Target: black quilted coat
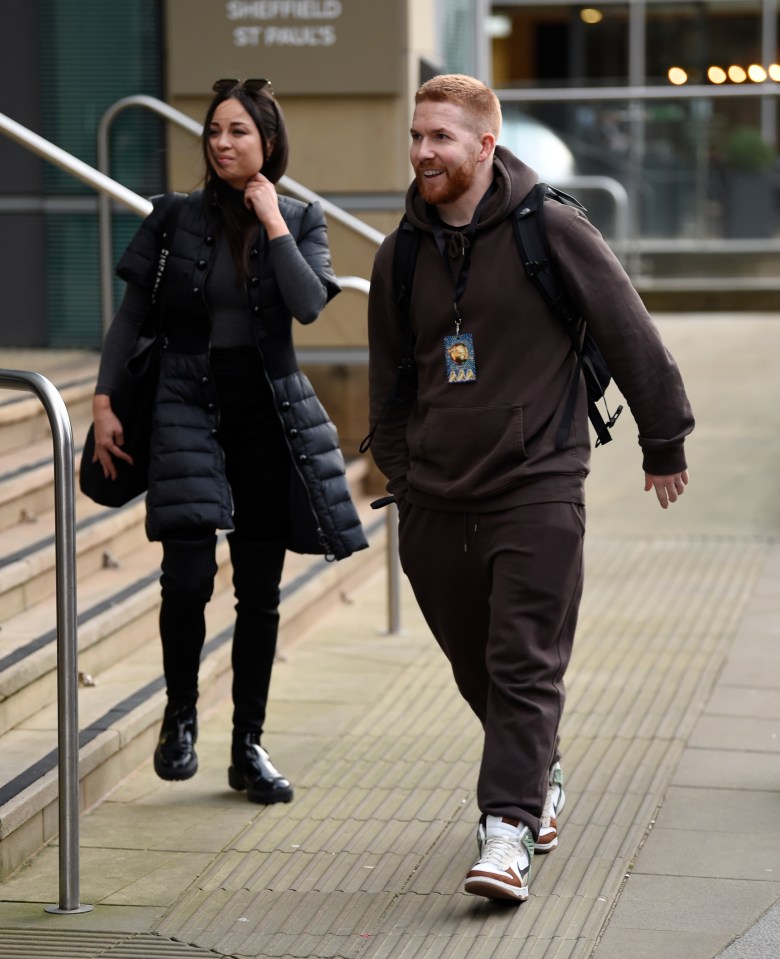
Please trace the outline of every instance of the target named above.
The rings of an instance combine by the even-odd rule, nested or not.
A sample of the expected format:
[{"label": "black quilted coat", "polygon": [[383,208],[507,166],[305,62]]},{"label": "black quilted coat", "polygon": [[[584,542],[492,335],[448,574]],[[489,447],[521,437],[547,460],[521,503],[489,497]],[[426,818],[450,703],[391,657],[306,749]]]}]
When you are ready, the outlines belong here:
[{"label": "black quilted coat", "polygon": [[[126,281],[152,289],[162,246],[169,248],[160,297],[165,337],[151,439],[151,459],[147,500],[147,534],[151,540],[163,539],[168,531],[196,525],[232,530],[232,495],[225,476],[222,449],[216,438],[219,414],[208,361],[210,323],[203,285],[215,255],[220,221],[200,191],[185,197],[169,194],[155,199],[154,206],[118,263],[117,274]],[[341,559],[368,545],[349,492],[336,430],[298,365],[292,342],[292,319],[283,302],[263,246],[268,242],[261,226],[249,258],[248,307],[253,317],[256,341],[284,429],[292,463],[289,508],[290,550]],[[330,300],[339,290],[331,265],[322,207],[279,196],[280,209],[305,259],[323,282]],[[178,217],[172,235],[162,242],[174,207],[178,205]]]}]

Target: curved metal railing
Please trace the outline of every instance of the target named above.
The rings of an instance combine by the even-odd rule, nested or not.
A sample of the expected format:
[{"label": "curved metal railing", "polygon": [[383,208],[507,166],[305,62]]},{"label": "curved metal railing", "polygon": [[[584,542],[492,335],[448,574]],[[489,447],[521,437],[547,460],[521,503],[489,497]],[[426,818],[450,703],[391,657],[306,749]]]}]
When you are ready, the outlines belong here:
[{"label": "curved metal railing", "polygon": [[59,846],[59,905],[46,907],[47,913],[78,914],[91,911],[93,907],[79,903],[79,763],[76,571],[74,452],[71,422],[62,397],[48,379],[35,372],[0,369],[0,388],[4,388],[35,393],[44,405],[51,427],[54,451],[57,661],[58,719]]}]

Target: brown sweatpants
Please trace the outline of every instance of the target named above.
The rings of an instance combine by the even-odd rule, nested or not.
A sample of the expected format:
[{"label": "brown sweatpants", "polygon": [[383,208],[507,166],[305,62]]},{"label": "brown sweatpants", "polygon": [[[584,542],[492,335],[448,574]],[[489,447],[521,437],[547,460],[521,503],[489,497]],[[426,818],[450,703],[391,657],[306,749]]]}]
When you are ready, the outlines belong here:
[{"label": "brown sweatpants", "polygon": [[401,562],[428,625],[451,665],[458,688],[484,726],[484,747],[476,794],[481,813],[521,819],[537,835],[551,765],[558,759],[558,730],[564,703],[564,675],[570,658],[583,582],[584,507],[568,503],[544,503],[479,514],[431,510],[403,502],[400,513],[399,548]]}]

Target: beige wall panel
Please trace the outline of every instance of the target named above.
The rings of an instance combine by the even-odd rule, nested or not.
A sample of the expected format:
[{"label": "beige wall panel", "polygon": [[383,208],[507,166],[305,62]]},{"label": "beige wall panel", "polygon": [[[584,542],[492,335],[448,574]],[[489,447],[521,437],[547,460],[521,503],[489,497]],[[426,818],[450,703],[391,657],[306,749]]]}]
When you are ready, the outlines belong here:
[{"label": "beige wall panel", "polygon": [[401,189],[399,175],[407,160],[408,121],[404,120],[400,107],[402,100],[397,97],[375,97],[291,98],[285,101],[280,94],[280,102],[285,112],[291,144],[291,159],[288,175],[318,192],[355,192],[390,191]]},{"label": "beige wall panel", "polygon": [[415,56],[422,56],[434,63],[438,56],[436,0],[409,0],[408,16],[409,28],[409,48]]},{"label": "beige wall panel", "polygon": [[325,308],[315,323],[306,326],[296,323],[294,327],[294,340],[297,348],[322,348],[365,347],[367,343],[366,323],[367,311],[367,294],[352,290],[345,290]]},{"label": "beige wall panel", "polygon": [[270,77],[277,91],[298,94],[400,94],[404,83],[404,55],[409,31],[406,0],[216,0],[165,0],[166,32],[178,42],[170,44],[168,58],[169,91],[174,95],[190,96],[209,86],[218,77]]},{"label": "beige wall panel", "polygon": [[[285,96],[283,82],[274,84],[287,120],[291,145],[290,177],[317,193],[405,193],[412,176],[408,156],[409,134],[413,94],[418,84],[420,56],[433,63],[437,62],[435,0],[408,0],[408,35],[403,43],[401,74],[407,87],[398,94]],[[367,296],[359,291],[345,290],[326,308],[316,323],[306,327],[295,324],[295,343],[300,347],[366,347]],[[349,448],[365,436],[366,372],[349,367],[318,367],[311,371]],[[203,167],[199,139],[170,125],[168,136],[169,183],[173,190],[188,192],[202,185]],[[370,278],[376,246],[331,218],[327,224],[336,274]],[[201,122],[210,101],[207,82],[202,96],[171,96],[171,105]],[[401,202],[396,210],[361,211],[359,218],[384,234],[395,228],[402,213]],[[170,43],[178,42],[174,33]]]},{"label": "beige wall panel", "polygon": [[437,36],[438,18],[436,14],[436,0],[409,0],[408,16],[409,20],[409,42],[406,67],[406,75],[409,94],[405,105],[407,109],[409,119],[405,120],[407,132],[411,116],[413,95],[419,84],[419,58],[425,59],[428,63],[438,65],[440,61],[439,41]]}]

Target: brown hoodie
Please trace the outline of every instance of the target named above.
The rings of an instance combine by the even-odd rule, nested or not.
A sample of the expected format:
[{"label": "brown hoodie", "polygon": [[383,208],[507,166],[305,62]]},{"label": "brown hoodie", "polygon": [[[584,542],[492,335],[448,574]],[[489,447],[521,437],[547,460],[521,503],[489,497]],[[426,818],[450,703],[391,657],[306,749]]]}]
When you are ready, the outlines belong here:
[{"label": "brown hoodie", "polygon": [[[459,306],[463,320],[461,332],[473,334],[476,380],[463,383],[447,382],[443,337],[454,333],[453,281],[435,242],[427,207],[413,183],[407,194],[406,216],[422,233],[411,296],[411,321],[415,339],[414,356],[419,382],[417,390],[382,411],[395,386],[397,368],[404,351],[403,329],[393,290],[392,263],[396,232],[386,237],[375,258],[369,301],[369,335],[370,421],[378,424],[370,450],[395,496],[432,508],[481,512],[531,503],[558,501],[582,503],[591,452],[586,397],[583,383],[566,447],[557,451],[555,441],[575,363],[568,335],[525,273],[513,232],[512,213],[538,179],[535,173],[505,148],[497,147],[494,162],[495,190],[483,209],[471,247],[470,273]],[[545,221],[551,253],[572,297],[576,300],[638,424],[645,471],[663,476],[685,470],[684,439],[695,425],[679,372],[624,270],[598,232],[577,210],[549,200],[545,206]],[[455,276],[463,259],[457,243],[446,244]]]}]

